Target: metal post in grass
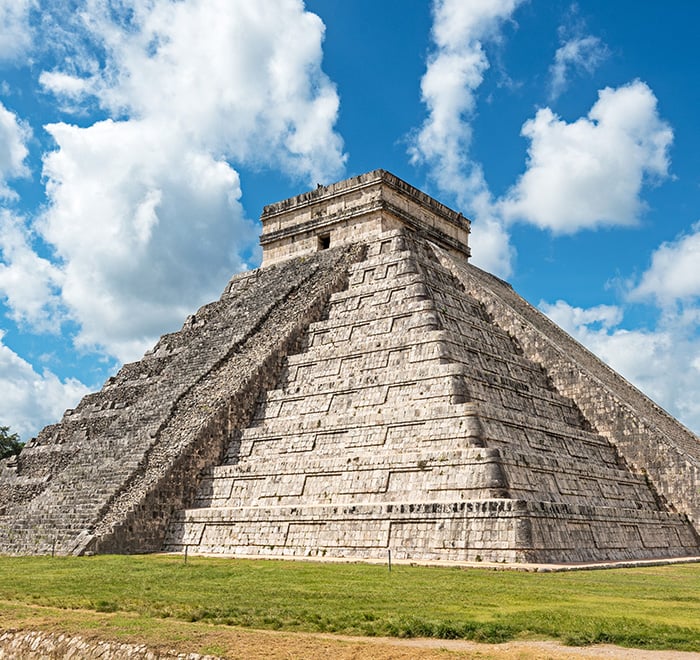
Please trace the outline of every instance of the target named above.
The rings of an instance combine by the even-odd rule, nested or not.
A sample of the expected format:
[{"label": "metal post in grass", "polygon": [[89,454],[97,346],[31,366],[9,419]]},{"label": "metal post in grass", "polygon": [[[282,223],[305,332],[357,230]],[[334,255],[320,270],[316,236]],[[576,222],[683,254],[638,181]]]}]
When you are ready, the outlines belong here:
[{"label": "metal post in grass", "polygon": [[186,543],[184,546],[184,564],[188,563],[187,562],[188,554],[188,546]]},{"label": "metal post in grass", "polygon": [[390,573],[391,571],[391,551],[392,550],[388,549],[388,569]]},{"label": "metal post in grass", "polygon": [[52,550],[51,554],[52,558],[55,557],[55,551],[57,539],[54,537],[52,545]]}]

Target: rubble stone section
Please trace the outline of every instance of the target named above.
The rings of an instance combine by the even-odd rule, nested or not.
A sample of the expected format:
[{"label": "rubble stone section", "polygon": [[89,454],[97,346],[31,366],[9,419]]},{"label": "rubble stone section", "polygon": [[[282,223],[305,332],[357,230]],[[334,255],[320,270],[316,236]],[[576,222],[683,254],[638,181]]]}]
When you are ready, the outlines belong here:
[{"label": "rubble stone section", "polygon": [[26,553],[145,552],[159,550],[171,512],[189,504],[197,490],[202,470],[221,461],[223,452],[240,428],[247,425],[261,393],[275,385],[286,353],[297,348],[307,325],[321,316],[331,293],[345,287],[349,264],[362,257],[362,246],[348,246],[233,277],[219,301],[205,306],[187,320],[180,331],[163,337],[140,362],[126,365],[97,393],[86,396],[75,410],[67,411],[61,423],[46,428],[24,449],[17,460],[0,462],[0,553]]},{"label": "rubble stone section", "polygon": [[102,641],[64,634],[39,631],[0,631],[0,660],[45,660],[49,658],[69,658],[73,660],[93,660],[97,658],[101,660],[220,660],[217,656],[149,649],[146,645],[112,641]]},{"label": "rubble stone section", "polygon": [[492,321],[485,308],[437,258],[443,252],[412,231],[386,231],[370,243],[367,259],[352,266],[348,289],[332,295],[327,319],[310,324],[304,352],[289,356],[279,387],[267,393],[248,429],[229,449],[225,461],[205,476],[194,506],[174,517],[165,544],[165,550],[237,555],[386,558],[389,550],[395,559],[524,562],[575,562],[697,555],[699,538],[685,517],[667,510],[643,474],[631,471],[609,440],[594,430],[575,403],[555,390],[545,368],[524,356],[517,341]]}]

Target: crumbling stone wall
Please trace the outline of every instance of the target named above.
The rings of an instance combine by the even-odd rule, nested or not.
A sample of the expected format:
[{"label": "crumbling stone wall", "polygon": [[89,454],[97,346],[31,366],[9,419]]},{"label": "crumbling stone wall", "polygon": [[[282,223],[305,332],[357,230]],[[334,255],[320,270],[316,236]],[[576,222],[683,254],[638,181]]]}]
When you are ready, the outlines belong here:
[{"label": "crumbling stone wall", "polygon": [[150,649],[144,645],[112,641],[91,640],[78,636],[38,631],[0,631],[0,660],[16,660],[20,657],[24,660],[45,660],[49,658],[70,658],[74,660],[92,660],[96,658],[103,660],[216,660],[216,656],[193,653],[179,653],[175,651],[162,651]]},{"label": "crumbling stone wall", "polygon": [[330,293],[344,287],[349,264],[362,257],[362,246],[326,250],[310,257],[233,277],[219,301],[205,306],[188,319],[181,331],[165,336],[140,362],[124,366],[99,392],[85,397],[74,411],[67,411],[61,423],[47,428],[26,447],[14,463],[0,465],[0,551],[22,553],[140,552],[158,550],[171,511],[185,505],[196,491],[202,471],[220,459],[225,448],[241,426],[245,426],[259,396],[276,381],[285,353],[297,346],[307,325],[321,316]]}]

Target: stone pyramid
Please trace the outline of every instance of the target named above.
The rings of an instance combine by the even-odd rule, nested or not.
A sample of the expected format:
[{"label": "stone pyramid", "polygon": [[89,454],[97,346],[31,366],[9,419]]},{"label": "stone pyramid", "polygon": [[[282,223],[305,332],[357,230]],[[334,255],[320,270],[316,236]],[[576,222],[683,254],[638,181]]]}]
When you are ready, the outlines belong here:
[{"label": "stone pyramid", "polygon": [[263,268],[232,278],[221,299],[190,316],[180,332],[165,336],[140,362],[123,367],[117,376],[29,444],[17,460],[0,464],[0,552],[138,552],[163,550],[244,556],[304,556],[335,558],[424,560],[524,562],[586,562],[700,556],[700,444],[699,439],[518,296],[508,284],[468,264],[468,220],[383,170],[379,170],[266,207],[263,213]]}]

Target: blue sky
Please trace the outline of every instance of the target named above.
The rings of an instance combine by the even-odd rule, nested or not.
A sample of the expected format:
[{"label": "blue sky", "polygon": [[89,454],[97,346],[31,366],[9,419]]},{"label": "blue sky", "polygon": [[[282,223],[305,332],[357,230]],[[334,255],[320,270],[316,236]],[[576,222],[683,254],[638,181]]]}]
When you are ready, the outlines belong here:
[{"label": "blue sky", "polygon": [[122,362],[136,360],[165,332],[176,330],[197,307],[218,297],[232,273],[259,265],[258,218],[263,205],[374,168],[385,168],[472,218],[472,262],[509,280],[517,290],[697,433],[700,428],[700,143],[697,127],[700,68],[696,37],[700,6],[694,2],[519,0],[177,0],[0,0],[0,421],[27,439],[115,372]]}]

